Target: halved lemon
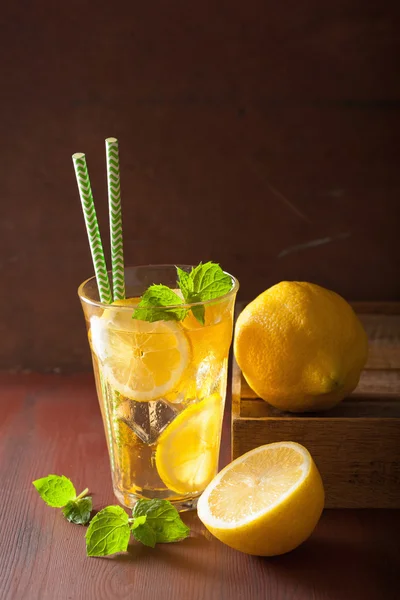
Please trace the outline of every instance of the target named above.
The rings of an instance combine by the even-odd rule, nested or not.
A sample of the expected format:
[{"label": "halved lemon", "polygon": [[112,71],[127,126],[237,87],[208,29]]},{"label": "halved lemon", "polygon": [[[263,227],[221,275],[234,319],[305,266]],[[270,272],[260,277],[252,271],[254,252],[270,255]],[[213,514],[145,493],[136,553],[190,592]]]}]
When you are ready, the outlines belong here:
[{"label": "halved lemon", "polygon": [[208,486],[200,498],[198,504],[198,516],[209,531],[222,542],[238,550],[249,554],[271,556],[285,553],[297,547],[311,535],[321,515],[324,504],[324,489],[319,472],[310,454],[302,445],[292,442],[278,442],[256,448],[240,457],[223,469]]},{"label": "halved lemon", "polygon": [[213,394],[212,396],[188,407],[174,419],[162,433],[158,439],[156,453],[156,467],[159,475],[166,487],[177,493],[182,494],[201,492],[216,474],[218,466],[219,445],[223,412],[223,402],[220,394]]},{"label": "halved lemon", "polygon": [[[111,308],[105,310],[101,317],[91,317],[91,344],[94,352],[100,361],[103,373],[113,388],[125,397],[138,401],[151,401],[171,392],[181,379],[190,359],[190,347],[186,334],[181,326],[171,321],[159,321],[152,323],[133,319],[130,311],[119,311]],[[132,304],[132,300],[116,301],[115,305]]]}]

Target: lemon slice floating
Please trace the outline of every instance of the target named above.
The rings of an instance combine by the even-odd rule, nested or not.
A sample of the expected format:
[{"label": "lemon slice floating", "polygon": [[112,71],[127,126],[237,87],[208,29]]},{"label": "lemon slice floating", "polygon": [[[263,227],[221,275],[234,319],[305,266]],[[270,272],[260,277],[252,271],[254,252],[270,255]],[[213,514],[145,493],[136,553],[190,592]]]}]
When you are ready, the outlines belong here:
[{"label": "lemon slice floating", "polygon": [[175,418],[160,436],[157,443],[156,458],[156,467],[159,475],[166,487],[175,492],[181,494],[201,492],[216,474],[218,465],[219,443],[223,410],[223,403],[219,394],[214,394],[208,398],[198,403],[191,405]]},{"label": "lemon slice floating", "polygon": [[[170,321],[159,321],[152,323],[132,319],[132,312],[106,309],[101,317],[91,317],[91,345],[101,364],[104,375],[115,390],[127,398],[139,401],[152,401],[172,391],[179,382],[189,362],[190,356],[190,346],[185,332],[177,323]],[[117,301],[115,304],[132,304],[132,300]]]},{"label": "lemon slice floating", "polygon": [[293,442],[278,442],[256,448],[235,460],[221,471],[209,485],[200,498],[198,504],[198,516],[209,531],[221,541],[238,550],[250,554],[271,556],[285,553],[293,549],[309,537],[319,520],[324,504],[324,491],[321,477],[313,460],[308,451],[301,445]]}]

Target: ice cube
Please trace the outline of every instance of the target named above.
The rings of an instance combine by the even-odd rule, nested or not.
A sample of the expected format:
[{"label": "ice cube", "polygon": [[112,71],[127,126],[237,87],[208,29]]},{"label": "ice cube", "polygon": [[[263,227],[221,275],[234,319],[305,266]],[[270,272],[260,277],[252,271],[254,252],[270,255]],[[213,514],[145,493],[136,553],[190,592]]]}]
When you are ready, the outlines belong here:
[{"label": "ice cube", "polygon": [[162,399],[148,402],[138,402],[131,400],[127,400],[118,407],[117,413],[117,417],[121,420],[146,444],[152,444],[156,442],[159,435],[175,417],[178,411],[174,406]]},{"label": "ice cube", "polygon": [[222,361],[218,361],[210,354],[206,359],[201,362],[198,368],[196,376],[196,381],[197,393],[200,400],[211,395],[211,394],[220,390],[221,384],[225,385],[226,372],[227,370],[226,360]]}]

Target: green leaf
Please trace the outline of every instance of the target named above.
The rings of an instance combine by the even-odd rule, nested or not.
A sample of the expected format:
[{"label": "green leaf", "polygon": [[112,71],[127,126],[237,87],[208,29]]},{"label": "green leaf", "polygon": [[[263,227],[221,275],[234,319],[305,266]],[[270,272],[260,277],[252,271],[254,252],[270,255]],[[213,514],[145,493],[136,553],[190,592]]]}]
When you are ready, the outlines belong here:
[{"label": "green leaf", "polygon": [[141,525],[145,524],[147,519],[146,515],[145,515],[135,518],[131,519],[131,528],[132,532],[134,530]]},{"label": "green leaf", "polygon": [[63,514],[68,521],[76,524],[80,524],[84,525],[90,520],[90,516],[92,509],[92,497],[85,497],[75,500],[69,501],[63,509]]},{"label": "green leaf", "polygon": [[108,506],[95,515],[91,521],[86,534],[86,550],[88,556],[105,556],[120,552],[126,551],[128,546],[130,535],[130,528],[128,514],[119,506]]},{"label": "green leaf", "polygon": [[193,290],[192,280],[191,279],[190,274],[180,268],[180,267],[176,266],[177,273],[178,279],[177,283],[184,297],[186,302]]},{"label": "green leaf", "polygon": [[76,499],[76,491],[74,486],[68,478],[64,476],[52,475],[35,480],[33,484],[40,496],[49,506],[58,508],[63,507],[71,500]]},{"label": "green leaf", "polygon": [[[144,522],[145,523],[138,523],[136,526],[132,527],[132,532],[135,539],[145,545],[154,548],[156,544],[156,534],[152,527],[148,523]],[[144,515],[143,517],[139,517],[134,521],[138,521],[141,519],[145,518]]]},{"label": "green leaf", "polygon": [[228,293],[232,287],[232,281],[229,275],[225,274],[221,267],[216,263],[208,262],[204,264],[201,263],[191,271],[190,276],[193,285],[192,302],[203,302],[209,300],[218,298]]},{"label": "green leaf", "polygon": [[[232,282],[230,276],[225,274],[218,264],[212,262],[208,262],[204,264],[200,263],[198,266],[193,268],[189,274],[177,267],[178,279],[178,284],[184,297],[186,303],[205,302],[222,296],[229,292],[232,287]],[[205,307],[201,305],[191,307],[192,312],[196,319],[204,326],[205,321]]]},{"label": "green leaf", "polygon": [[203,325],[205,324],[205,309],[204,305],[200,304],[192,307],[191,310],[195,318]]},{"label": "green leaf", "polygon": [[[186,309],[177,307],[177,305],[183,304],[183,300],[175,292],[165,285],[159,284],[153,284],[146,290],[133,314],[133,318],[150,322],[162,320],[166,321],[171,320],[180,321],[184,319],[187,313]],[[168,308],[168,306],[174,306],[174,308]]]},{"label": "green leaf", "polygon": [[[150,500],[141,499],[136,504],[132,512],[133,517],[137,518],[142,516],[146,516],[146,521],[145,525],[150,527],[153,531],[156,539],[156,543],[166,543],[179,541],[189,536],[190,532],[189,528],[182,521],[176,508],[167,500],[156,499]],[[136,533],[139,528],[138,526],[133,532],[136,538]]]},{"label": "green leaf", "polygon": [[[203,302],[221,297],[230,291],[232,287],[232,282],[230,276],[224,273],[218,264],[210,262],[193,267],[190,274],[177,266],[177,283],[182,293],[184,300],[168,287],[162,284],[150,286],[143,295],[134,313],[132,318],[152,322],[162,320],[169,320],[182,321],[186,316],[188,311],[184,308],[179,308],[179,305]],[[192,307],[193,316],[203,325],[205,320],[205,307],[200,305]]]}]

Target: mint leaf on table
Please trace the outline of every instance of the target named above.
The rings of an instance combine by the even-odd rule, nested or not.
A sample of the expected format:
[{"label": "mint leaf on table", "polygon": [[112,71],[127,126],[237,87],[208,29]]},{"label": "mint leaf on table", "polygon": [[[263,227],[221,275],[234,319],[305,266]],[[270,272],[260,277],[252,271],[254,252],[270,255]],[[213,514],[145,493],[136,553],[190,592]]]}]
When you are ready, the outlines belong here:
[{"label": "mint leaf on table", "polygon": [[86,550],[88,556],[104,556],[127,550],[130,536],[130,529],[129,518],[126,512],[119,506],[108,506],[95,515],[91,521],[86,534]]},{"label": "mint leaf on table", "polygon": [[190,530],[182,521],[176,508],[167,500],[149,500],[141,499],[136,504],[132,512],[132,518],[128,517],[127,513],[119,506],[109,506],[100,511],[91,521],[86,534],[86,548],[88,556],[105,556],[119,552],[127,551],[128,544],[131,532],[135,539],[143,544],[154,548],[157,543],[177,542],[189,536]]},{"label": "mint leaf on table", "polygon": [[156,543],[163,543],[176,542],[186,538],[190,533],[190,529],[183,523],[177,510],[168,500],[154,499],[150,500],[142,499],[138,501],[133,509],[132,514],[134,519],[146,515],[146,520],[145,525],[149,526],[155,533]]},{"label": "mint leaf on table", "polygon": [[71,522],[76,524],[80,524],[84,525],[90,520],[90,516],[92,509],[92,497],[85,497],[78,499],[74,500],[70,500],[63,509],[63,514],[67,520]]},{"label": "mint leaf on table", "polygon": [[82,493],[77,496],[75,488],[71,481],[66,476],[50,475],[49,476],[35,480],[33,484],[40,496],[49,506],[57,508],[63,508],[63,514],[68,521],[78,524],[85,524],[89,521],[92,508],[92,501],[91,497],[85,497],[89,490],[86,488]]},{"label": "mint leaf on table", "polygon": [[147,519],[146,515],[141,515],[143,516],[138,516],[140,517],[130,519],[131,525],[131,529],[132,531],[139,527],[141,525],[145,524]]},{"label": "mint leaf on table", "polygon": [[156,534],[150,525],[146,523],[147,515],[143,515],[133,519],[133,523],[131,527],[131,530],[135,539],[145,545],[154,548],[156,544]]},{"label": "mint leaf on table", "polygon": [[[121,506],[108,506],[96,514],[90,522],[86,535],[86,550],[88,556],[105,556],[126,551],[128,546],[131,532],[136,540],[147,546],[154,548],[157,543],[163,543],[179,541],[189,536],[190,530],[182,521],[175,507],[168,500],[149,500],[141,499],[135,504],[131,519]],[[63,508],[63,515],[70,522],[84,525],[89,521],[92,508],[92,498],[85,495],[89,492],[88,487],[77,496],[75,488],[70,480],[64,476],[50,475],[32,482],[42,498],[51,507]]]},{"label": "mint leaf on table", "polygon": [[64,476],[52,475],[35,480],[33,484],[40,496],[49,506],[59,508],[63,507],[71,500],[76,499],[76,491],[74,486],[68,478]]},{"label": "mint leaf on table", "polygon": [[[183,304],[183,299],[167,286],[160,284],[153,284],[146,290],[133,314],[133,319],[137,319],[152,322],[162,320],[166,321],[171,320],[180,321],[184,319],[187,313],[185,308],[180,309],[177,305]],[[170,306],[174,306],[174,308],[167,308]]]}]

